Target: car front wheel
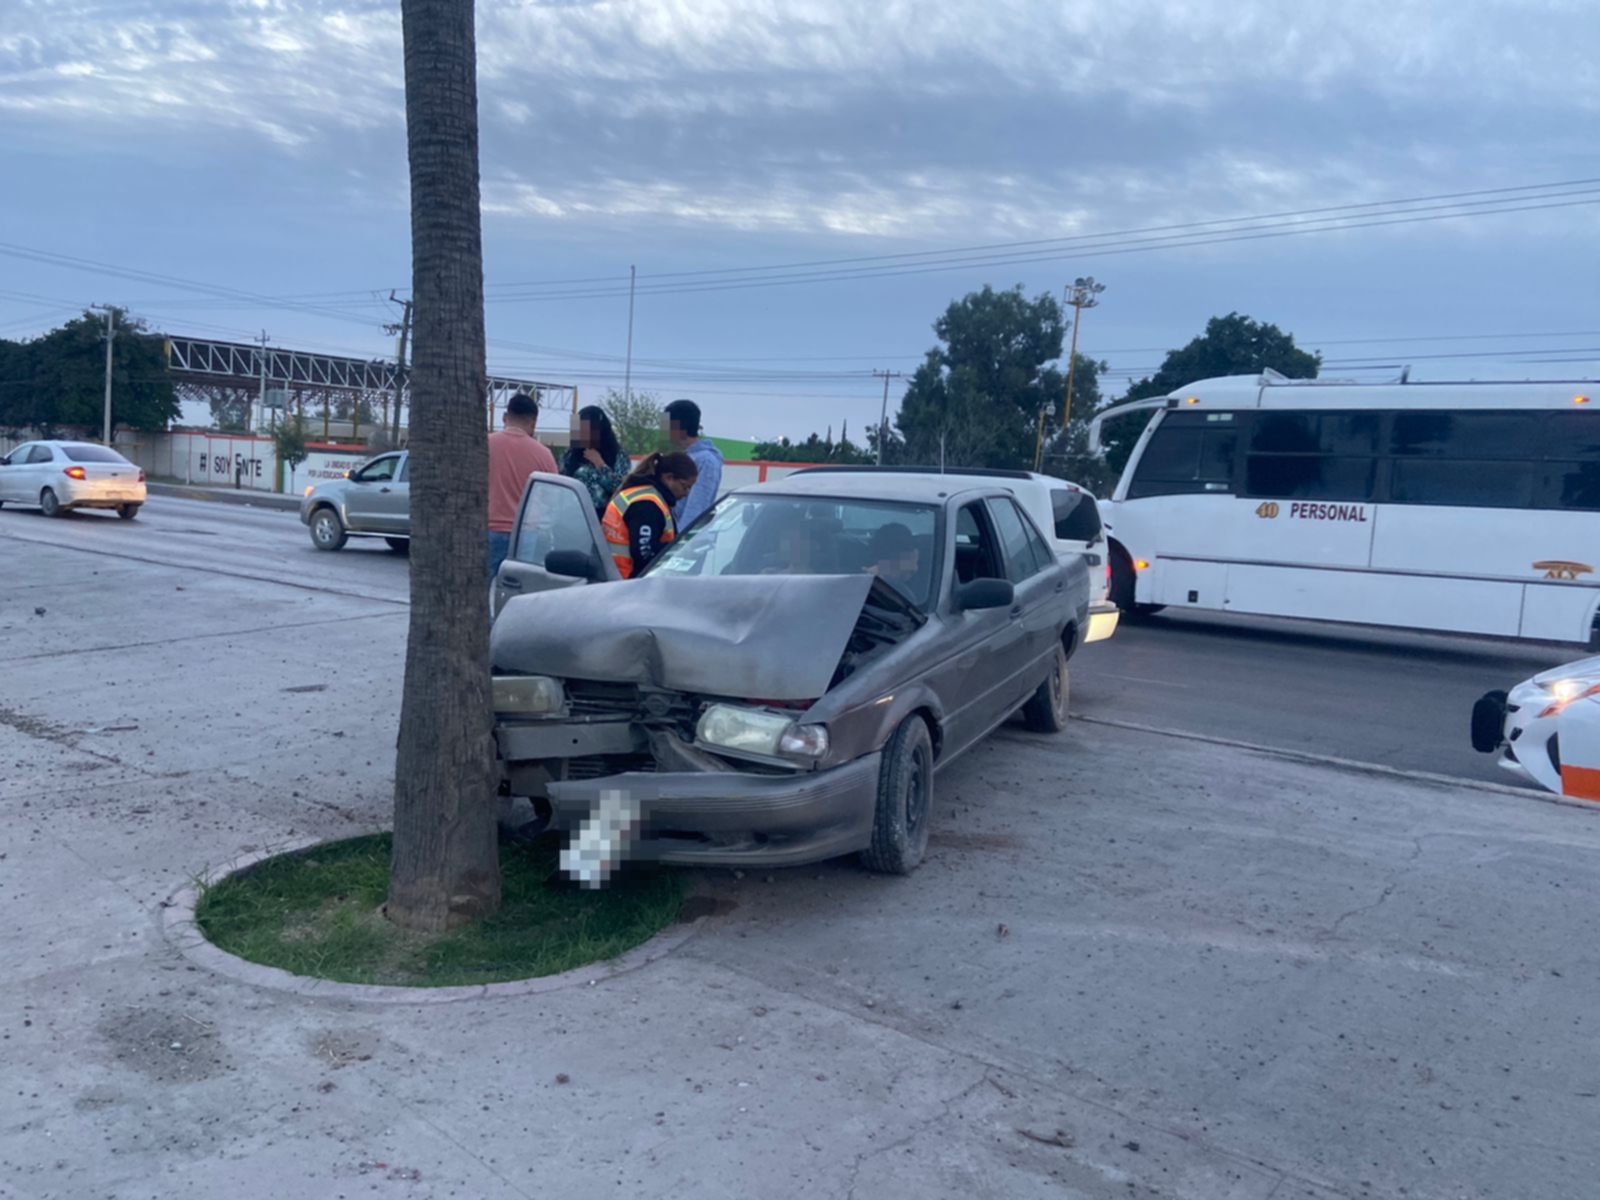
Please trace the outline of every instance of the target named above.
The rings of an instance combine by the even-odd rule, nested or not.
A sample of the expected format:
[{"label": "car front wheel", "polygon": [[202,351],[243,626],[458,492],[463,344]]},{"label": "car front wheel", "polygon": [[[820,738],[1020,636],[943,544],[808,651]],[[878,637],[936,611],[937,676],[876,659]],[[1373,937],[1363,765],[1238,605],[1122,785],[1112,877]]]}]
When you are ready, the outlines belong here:
[{"label": "car front wheel", "polygon": [[1058,733],[1067,725],[1070,690],[1070,679],[1065,647],[1058,642],[1050,673],[1024,706],[1022,712],[1027,727],[1032,731],[1042,733]]},{"label": "car front wheel", "polygon": [[54,490],[47,488],[42,491],[40,499],[40,506],[43,513],[46,517],[58,517],[64,515],[65,510],[61,506],[59,499]]},{"label": "car front wheel", "polygon": [[313,514],[310,526],[311,537],[314,545],[317,549],[325,551],[336,551],[342,549],[348,540],[348,535],[338,515],[332,508],[324,507]]},{"label": "car front wheel", "polygon": [[894,732],[882,755],[871,844],[861,855],[864,866],[875,872],[905,875],[920,865],[928,843],[933,794],[933,746],[928,726],[920,717],[910,717]]}]

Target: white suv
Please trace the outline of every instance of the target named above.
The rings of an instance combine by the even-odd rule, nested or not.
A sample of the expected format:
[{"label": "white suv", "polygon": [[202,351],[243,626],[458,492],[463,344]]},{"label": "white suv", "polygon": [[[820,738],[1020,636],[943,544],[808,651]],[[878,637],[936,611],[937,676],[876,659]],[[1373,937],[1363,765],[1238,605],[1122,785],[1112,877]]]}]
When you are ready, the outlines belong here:
[{"label": "white suv", "polygon": [[1033,519],[1059,556],[1082,555],[1090,572],[1090,622],[1085,642],[1102,641],[1112,636],[1119,621],[1119,609],[1109,598],[1110,570],[1107,544],[1095,496],[1077,485],[1054,477],[1030,472],[975,468],[940,471],[931,467],[823,466],[802,468],[807,471],[878,471],[906,474],[978,477],[1010,491]]}]

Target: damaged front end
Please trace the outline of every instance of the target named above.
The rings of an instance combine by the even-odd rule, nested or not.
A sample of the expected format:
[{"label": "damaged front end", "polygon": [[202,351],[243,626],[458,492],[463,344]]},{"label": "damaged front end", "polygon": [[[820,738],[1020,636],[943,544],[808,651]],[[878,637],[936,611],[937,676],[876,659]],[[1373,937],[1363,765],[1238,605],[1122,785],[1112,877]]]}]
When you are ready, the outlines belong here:
[{"label": "damaged front end", "polygon": [[[600,886],[626,857],[709,864],[803,862],[859,850],[870,836],[878,755],[835,762],[828,727],[806,718],[818,699],[911,635],[927,619],[888,585],[868,577],[800,578],[642,581],[584,589],[586,605],[573,604],[574,592],[541,595],[538,603],[506,607],[494,634],[496,734],[506,794],[527,798],[554,827],[574,831],[561,865],[586,886]],[[651,591],[670,594],[670,609],[650,608]],[[654,625],[630,625],[649,614]]]}]

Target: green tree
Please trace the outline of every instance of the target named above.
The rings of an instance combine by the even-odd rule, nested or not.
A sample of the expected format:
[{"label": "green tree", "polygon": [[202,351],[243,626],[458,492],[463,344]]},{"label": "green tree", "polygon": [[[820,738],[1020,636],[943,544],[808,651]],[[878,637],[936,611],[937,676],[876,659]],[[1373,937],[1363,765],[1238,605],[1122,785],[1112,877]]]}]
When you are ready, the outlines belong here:
[{"label": "green tree", "polygon": [[1098,495],[1105,495],[1115,483],[1116,477],[1102,457],[1088,453],[1088,430],[1090,419],[1106,405],[1100,386],[1100,375],[1110,367],[1108,363],[1094,360],[1080,353],[1077,357],[1070,417],[1065,430],[1060,427],[1060,402],[1054,420],[1048,420],[1041,469],[1046,473],[1072,481]]},{"label": "green tree", "polygon": [[283,471],[287,470],[291,475],[309,456],[303,418],[296,414],[287,413],[272,430],[272,438],[279,468],[278,485],[281,491],[283,483]]},{"label": "green tree", "polygon": [[[64,428],[98,432],[102,427],[105,381],[104,317],[86,310],[83,315],[31,341],[0,343],[0,362],[4,363],[5,386],[0,388],[0,424],[24,428],[33,427],[47,435]],[[166,363],[163,339],[118,310],[112,360],[112,427],[162,431],[179,417],[181,409]]]},{"label": "green tree", "polygon": [[913,463],[1012,468],[1032,466],[1040,411],[1044,405],[1061,402],[1063,377],[1047,365],[1061,356],[1065,326],[1060,303],[1048,293],[1029,300],[1020,287],[998,292],[987,286],[950,305],[933,327],[943,345],[930,350],[908,386],[895,421],[902,445],[898,455]]},{"label": "green tree", "polygon": [[[1321,364],[1320,355],[1297,348],[1293,336],[1273,324],[1259,322],[1247,316],[1235,312],[1208,320],[1204,332],[1181,348],[1169,352],[1157,373],[1132,385],[1124,399],[1133,400],[1170,395],[1199,380],[1231,375],[1252,375],[1270,369],[1290,378],[1316,378]],[[1108,464],[1119,475],[1148,419],[1148,413],[1138,413],[1106,424],[1102,437]]]},{"label": "green tree", "polygon": [[488,915],[500,906],[486,595],[487,497],[480,472],[460,469],[487,460],[485,325],[480,197],[474,0],[402,0],[406,125],[410,174],[414,317],[410,380],[412,528],[409,625],[396,760],[393,853],[386,916],[404,929],[434,933]]},{"label": "green tree", "polygon": [[608,390],[601,406],[610,418],[619,441],[624,451],[631,455],[643,456],[665,447],[666,439],[663,429],[664,409],[657,394],[646,391],[633,391],[630,396],[614,388]]}]

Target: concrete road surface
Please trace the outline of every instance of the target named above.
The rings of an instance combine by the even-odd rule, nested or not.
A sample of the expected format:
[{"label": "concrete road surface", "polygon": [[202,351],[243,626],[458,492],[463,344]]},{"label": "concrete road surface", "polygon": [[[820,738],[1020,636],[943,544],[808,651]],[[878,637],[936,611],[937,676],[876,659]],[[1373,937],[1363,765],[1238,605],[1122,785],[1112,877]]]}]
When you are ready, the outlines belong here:
[{"label": "concrete road surface", "polygon": [[[1469,747],[1467,728],[1471,705],[1484,691],[1513,685],[1536,672],[1587,653],[1580,647],[1549,646],[1261,619],[1164,614],[1144,625],[1124,625],[1111,641],[1086,648],[1073,664],[1073,709],[1080,715],[1414,770],[1513,784],[1520,782]],[[53,523],[30,511],[0,510],[0,536],[93,551],[110,562],[137,562],[254,581],[287,582],[303,590],[406,603],[409,583],[407,563],[380,539],[355,539],[337,554],[316,551],[295,513],[159,496],[130,525],[108,514],[86,513]]]},{"label": "concrete road surface", "polygon": [[[931,857],[912,878],[869,877],[849,861],[740,879],[715,871],[694,881],[722,910],[666,959],[591,987],[435,1005],[351,1003],[265,990],[198,968],[162,937],[161,903],[198,871],[255,847],[376,829],[386,819],[405,633],[404,565],[380,550],[330,556],[296,550],[294,522],[176,508],[133,524],[0,516],[0,1162],[0,1197],[143,1200],[358,1196],[1034,1197],[1220,1200],[1541,1200],[1592,1195],[1600,1066],[1589,898],[1600,888],[1600,813],[1468,786],[1439,786],[1082,721],[1052,739],[1008,729],[939,776]],[[1111,698],[1138,724],[1170,724],[1178,710],[1134,707],[1144,687]],[[1093,704],[1094,669],[1085,657],[1080,702]],[[1147,655],[1165,632],[1126,641]]]}]

